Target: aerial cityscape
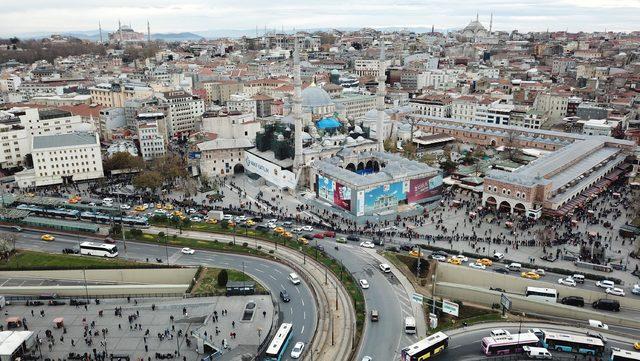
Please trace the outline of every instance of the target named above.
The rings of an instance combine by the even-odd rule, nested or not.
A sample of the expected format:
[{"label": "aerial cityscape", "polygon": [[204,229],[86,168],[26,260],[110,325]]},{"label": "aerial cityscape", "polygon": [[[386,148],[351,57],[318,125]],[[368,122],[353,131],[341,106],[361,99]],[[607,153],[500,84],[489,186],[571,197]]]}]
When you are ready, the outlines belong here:
[{"label": "aerial cityscape", "polygon": [[640,37],[638,0],[478,1],[280,1],[141,1],[9,1],[1,7],[0,32],[0,307],[5,317],[0,326],[0,361],[152,361],[280,361],[565,360],[640,361]]}]

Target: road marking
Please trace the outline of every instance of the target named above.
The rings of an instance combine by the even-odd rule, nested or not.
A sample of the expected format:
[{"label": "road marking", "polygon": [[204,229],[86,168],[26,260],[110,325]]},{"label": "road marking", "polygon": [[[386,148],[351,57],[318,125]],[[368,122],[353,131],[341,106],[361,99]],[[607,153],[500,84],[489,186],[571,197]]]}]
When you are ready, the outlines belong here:
[{"label": "road marking", "polygon": [[0,287],[4,286],[8,281],[9,283],[9,279],[6,280],[6,281],[1,284],[3,285],[0,285]]},{"label": "road marking", "polygon": [[281,288],[284,290],[285,290],[285,286],[284,288],[283,284],[280,284]]},{"label": "road marking", "polygon": [[301,329],[300,335],[301,333],[301,336],[304,332],[304,327],[305,329],[304,324]]},{"label": "road marking", "polygon": [[304,307],[305,306],[304,299],[301,299],[302,306]]},{"label": "road marking", "polygon": [[306,311],[303,311],[303,320],[306,320]]},{"label": "road marking", "polygon": [[282,273],[281,271],[277,269],[273,269],[273,271],[279,274],[283,274]]},{"label": "road marking", "polygon": [[451,350],[456,349],[463,346],[461,345],[457,345],[449,348]]},{"label": "road marking", "polygon": [[256,271],[262,273],[266,273],[264,271],[258,268],[255,268]]},{"label": "road marking", "polygon": [[300,294],[301,293],[299,289],[300,288],[295,287],[297,288],[295,288],[298,293]]},{"label": "road marking", "polygon": [[274,275],[269,275],[269,278],[270,276],[273,280],[277,280],[276,277],[272,276]]},{"label": "road marking", "polygon": [[290,313],[292,316],[293,312],[293,308],[290,308]]}]

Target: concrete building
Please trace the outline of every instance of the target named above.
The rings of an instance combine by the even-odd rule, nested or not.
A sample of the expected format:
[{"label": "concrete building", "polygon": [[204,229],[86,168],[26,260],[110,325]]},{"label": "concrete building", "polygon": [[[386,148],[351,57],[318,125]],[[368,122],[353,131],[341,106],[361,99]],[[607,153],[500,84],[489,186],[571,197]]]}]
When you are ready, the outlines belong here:
[{"label": "concrete building", "polygon": [[471,121],[475,120],[476,112],[476,108],[478,104],[478,100],[474,97],[470,96],[460,96],[460,97],[453,99],[451,103],[451,118],[459,120]]},{"label": "concrete building", "polygon": [[13,114],[8,112],[0,111],[0,168],[5,169],[14,168],[23,164],[26,156],[30,151],[30,137],[18,117]]},{"label": "concrete building", "polygon": [[589,102],[583,102],[578,105],[576,109],[576,114],[579,118],[584,120],[597,119],[605,119],[608,117],[610,109],[609,105]]},{"label": "concrete building", "polygon": [[475,113],[475,121],[491,124],[498,124],[507,125],[509,124],[510,116],[511,111],[514,109],[514,105],[510,104],[506,104],[500,101],[501,100],[497,100],[490,103],[485,102],[481,102],[476,106]]},{"label": "concrete building", "polygon": [[271,107],[274,101],[272,97],[265,95],[261,94],[257,94],[250,98],[255,99],[256,107],[255,111],[257,117],[263,118],[271,116],[272,112]]},{"label": "concrete building", "polygon": [[153,94],[153,90],[148,87],[140,85],[113,83],[101,83],[89,88],[92,101],[95,104],[107,107],[124,107],[126,101],[132,99],[141,99],[151,97]]},{"label": "concrete building", "polygon": [[356,119],[362,117],[369,111],[376,107],[376,97],[373,95],[350,93],[345,93],[334,99],[333,100],[337,112],[340,117],[348,119]]},{"label": "concrete building", "polygon": [[100,110],[99,125],[99,133],[102,140],[111,140],[115,130],[120,128],[124,128],[126,125],[125,113],[124,108],[119,107],[117,108],[104,108]]},{"label": "concrete building", "polygon": [[226,104],[231,98],[232,94],[242,93],[244,88],[243,83],[235,81],[213,81],[209,82],[203,82],[202,85],[206,93],[205,101],[210,103],[212,102],[217,104],[222,105]]},{"label": "concrete building", "polygon": [[202,123],[202,131],[216,134],[217,138],[230,139],[240,139],[244,138],[252,140],[256,138],[256,134],[261,128],[261,124],[256,119],[254,115],[249,113],[230,112],[208,111],[203,114]]},{"label": "concrete building", "polygon": [[140,146],[140,153],[144,160],[149,160],[166,155],[166,147],[168,143],[166,121],[165,114],[161,112],[156,112],[154,113],[139,113],[136,119],[138,138]]},{"label": "concrete building", "polygon": [[380,65],[380,59],[355,59],[354,64],[354,73],[359,76],[366,76],[377,77]]},{"label": "concrete building", "polygon": [[210,176],[225,176],[244,172],[244,168],[245,150],[254,147],[253,143],[247,138],[242,138],[238,139],[218,139],[202,142],[197,144],[197,148],[200,153],[199,164],[200,173]]},{"label": "concrete building", "polygon": [[548,114],[550,120],[558,120],[566,117],[567,113],[568,101],[568,97],[560,94],[552,93],[539,93],[536,97],[534,103],[534,108],[539,111]]},{"label": "concrete building", "polygon": [[173,91],[169,92],[164,92],[159,99],[160,105],[166,107],[166,117],[167,131],[169,136],[174,137],[184,136],[197,129],[196,125],[200,123],[201,117],[204,112],[204,102],[199,98],[184,91]]},{"label": "concrete building", "polygon": [[440,117],[446,118],[451,116],[451,97],[444,95],[424,95],[409,100],[409,104],[413,111],[417,114],[429,116]]},{"label": "concrete building", "polygon": [[86,126],[82,121],[81,117],[77,115],[73,115],[68,111],[52,108],[13,108],[8,111],[19,117],[22,125],[30,136],[41,135],[62,134],[72,132],[80,129],[84,130]]},{"label": "concrete building", "polygon": [[256,117],[256,100],[250,97],[245,94],[231,94],[230,98],[226,104],[228,111],[233,112],[238,112],[248,114],[252,114]]},{"label": "concrete building", "polygon": [[33,136],[32,141],[32,150],[33,168],[15,174],[16,182],[20,188],[34,187],[102,178],[104,176],[103,172],[101,152],[99,137],[97,132],[76,132],[65,134]]},{"label": "concrete building", "polygon": [[592,119],[583,122],[582,133],[588,135],[611,136],[612,131],[617,125],[617,121],[615,125],[609,122],[605,119]]}]

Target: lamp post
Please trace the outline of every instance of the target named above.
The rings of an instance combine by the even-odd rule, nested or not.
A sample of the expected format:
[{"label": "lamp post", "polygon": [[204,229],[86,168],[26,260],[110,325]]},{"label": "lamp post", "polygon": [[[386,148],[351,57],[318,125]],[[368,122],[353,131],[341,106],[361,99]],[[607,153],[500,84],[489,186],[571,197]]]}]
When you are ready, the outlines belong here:
[{"label": "lamp post", "polygon": [[166,259],[168,265],[169,263],[168,246],[168,234],[166,234],[164,235],[165,239],[165,247]]}]

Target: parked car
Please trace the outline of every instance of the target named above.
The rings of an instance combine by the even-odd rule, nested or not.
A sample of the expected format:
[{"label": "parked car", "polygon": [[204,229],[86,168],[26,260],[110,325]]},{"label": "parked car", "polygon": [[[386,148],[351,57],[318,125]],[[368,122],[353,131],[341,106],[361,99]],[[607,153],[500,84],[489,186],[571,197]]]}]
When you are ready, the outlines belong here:
[{"label": "parked car", "polygon": [[326,237],[332,238],[336,236],[336,233],[333,231],[325,231],[324,234],[325,238]]},{"label": "parked car", "polygon": [[39,306],[43,305],[43,303],[42,301],[34,300],[27,300],[25,304],[27,306]]},{"label": "parked car", "polygon": [[584,298],[579,296],[566,296],[568,297],[564,297],[561,299],[561,303],[567,305],[579,307],[583,307],[584,305]]},{"label": "parked car", "polygon": [[78,299],[71,299],[69,304],[72,306],[81,306],[88,305],[90,301]]},{"label": "parked car", "polygon": [[603,280],[601,281],[597,281],[596,284],[597,287],[606,288],[608,288],[615,287],[615,283],[613,281],[607,280]]},{"label": "parked car", "polygon": [[558,279],[558,283],[567,286],[576,287],[576,281],[571,277],[565,277],[567,278],[562,278]]},{"label": "parked car", "polygon": [[606,288],[605,292],[608,294],[610,294],[616,296],[624,297],[625,295],[625,291],[621,288],[616,287],[612,287],[610,288]]},{"label": "parked car", "polygon": [[48,305],[53,306],[66,305],[66,302],[59,300],[49,300],[48,303]]}]

